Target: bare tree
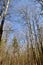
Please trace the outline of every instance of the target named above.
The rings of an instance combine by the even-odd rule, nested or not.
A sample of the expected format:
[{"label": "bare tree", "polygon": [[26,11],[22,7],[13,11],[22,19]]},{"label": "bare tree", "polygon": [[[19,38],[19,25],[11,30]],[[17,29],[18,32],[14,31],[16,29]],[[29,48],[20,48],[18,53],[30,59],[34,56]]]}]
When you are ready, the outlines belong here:
[{"label": "bare tree", "polygon": [[[23,14],[22,17],[26,21],[26,24],[28,28],[29,33],[28,36],[26,35],[26,39],[27,39],[27,48],[28,46],[31,43],[31,48],[32,50],[31,51],[33,55],[32,54],[35,64],[37,63],[37,65],[39,65],[42,64],[43,61],[42,61],[42,55],[43,53],[42,53],[43,47],[42,47],[42,36],[41,36],[41,29],[40,30],[39,19],[37,17],[36,11],[35,14],[32,15],[34,16],[34,20],[32,20],[32,22],[33,24],[31,25],[31,21],[30,20],[31,19],[29,15],[31,14],[29,14],[30,13],[29,10],[26,8],[21,7],[19,10],[20,13]],[[35,49],[33,49],[33,39],[35,40]],[[28,40],[30,39],[30,42],[28,42]],[[41,45],[41,50],[40,50],[40,45]],[[33,26],[33,30],[32,30],[32,26]],[[34,31],[34,35],[33,35],[33,31]],[[37,30],[35,28],[37,27]],[[29,36],[29,39],[28,39],[28,36]],[[38,54],[39,54],[39,57],[38,57]],[[33,36],[35,37],[33,38]],[[40,41],[38,42],[38,40]],[[37,25],[35,26],[35,25]],[[33,10],[32,10],[33,11]],[[29,12],[29,13],[28,12]],[[33,18],[32,19],[33,19]],[[34,22],[35,22],[35,23]],[[27,30],[26,30],[27,31]],[[34,38],[35,38],[35,39]],[[28,62],[29,62],[29,61]]]},{"label": "bare tree", "polygon": [[0,26],[0,40],[1,42],[1,38],[3,33],[3,27],[5,19],[7,12],[10,0],[8,0],[7,3],[5,11],[2,17],[1,25]]}]

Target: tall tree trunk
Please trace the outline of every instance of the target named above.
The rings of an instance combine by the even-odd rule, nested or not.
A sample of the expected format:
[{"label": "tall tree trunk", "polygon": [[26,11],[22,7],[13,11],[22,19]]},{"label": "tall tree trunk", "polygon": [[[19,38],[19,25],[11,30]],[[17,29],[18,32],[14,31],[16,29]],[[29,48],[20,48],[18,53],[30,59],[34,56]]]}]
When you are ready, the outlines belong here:
[{"label": "tall tree trunk", "polygon": [[5,19],[4,16],[1,22],[0,31],[0,42],[1,40],[1,39],[3,31],[4,19]]},{"label": "tall tree trunk", "polygon": [[7,12],[10,0],[8,0],[5,11],[3,16],[2,19],[0,27],[0,43],[1,41],[1,40],[3,32],[3,27],[5,19]]}]

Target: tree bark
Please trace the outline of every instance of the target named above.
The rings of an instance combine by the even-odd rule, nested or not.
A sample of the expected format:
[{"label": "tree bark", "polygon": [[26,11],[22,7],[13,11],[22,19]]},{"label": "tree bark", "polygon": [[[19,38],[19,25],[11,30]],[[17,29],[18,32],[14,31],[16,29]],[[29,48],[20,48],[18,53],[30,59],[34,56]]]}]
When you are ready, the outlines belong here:
[{"label": "tree bark", "polygon": [[3,16],[2,22],[1,20],[0,31],[0,40],[1,42],[1,38],[3,33],[3,27],[5,18]]}]

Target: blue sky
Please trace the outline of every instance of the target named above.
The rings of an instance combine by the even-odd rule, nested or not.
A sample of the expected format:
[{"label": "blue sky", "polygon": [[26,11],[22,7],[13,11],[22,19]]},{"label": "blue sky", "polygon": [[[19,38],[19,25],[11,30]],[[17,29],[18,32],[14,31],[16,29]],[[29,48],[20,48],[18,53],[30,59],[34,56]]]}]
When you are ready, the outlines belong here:
[{"label": "blue sky", "polygon": [[[24,23],[24,21],[22,20],[21,15],[19,13],[18,10],[22,6],[22,7],[24,6],[24,7],[27,7],[30,10],[30,14],[31,14],[33,8],[39,14],[40,13],[40,4],[37,3],[37,4],[34,2],[34,0],[10,0],[10,5],[9,5],[9,9],[8,10],[9,15],[6,16],[6,21],[5,24],[8,22],[10,22],[11,24],[12,29],[14,29],[15,30],[15,32],[12,32],[10,33],[11,34],[10,37],[8,38],[9,40],[11,40],[13,36],[17,36],[17,38],[20,38],[18,39],[20,41],[20,43],[22,43],[25,42],[23,41],[23,38],[26,37],[24,36],[23,30],[25,30],[26,31],[26,29],[24,27],[26,26],[23,26]],[[40,19],[39,19],[41,24],[43,26],[43,18],[40,16]],[[33,12],[33,14],[36,14]],[[20,21],[22,22],[20,23]],[[23,35],[23,37],[21,37]],[[15,33],[17,33],[15,34]],[[30,16],[31,16],[31,15]],[[8,24],[7,24],[8,25]],[[10,38],[10,39],[9,38]],[[20,40],[19,39],[20,39]],[[22,41],[21,41],[22,40]]]}]

